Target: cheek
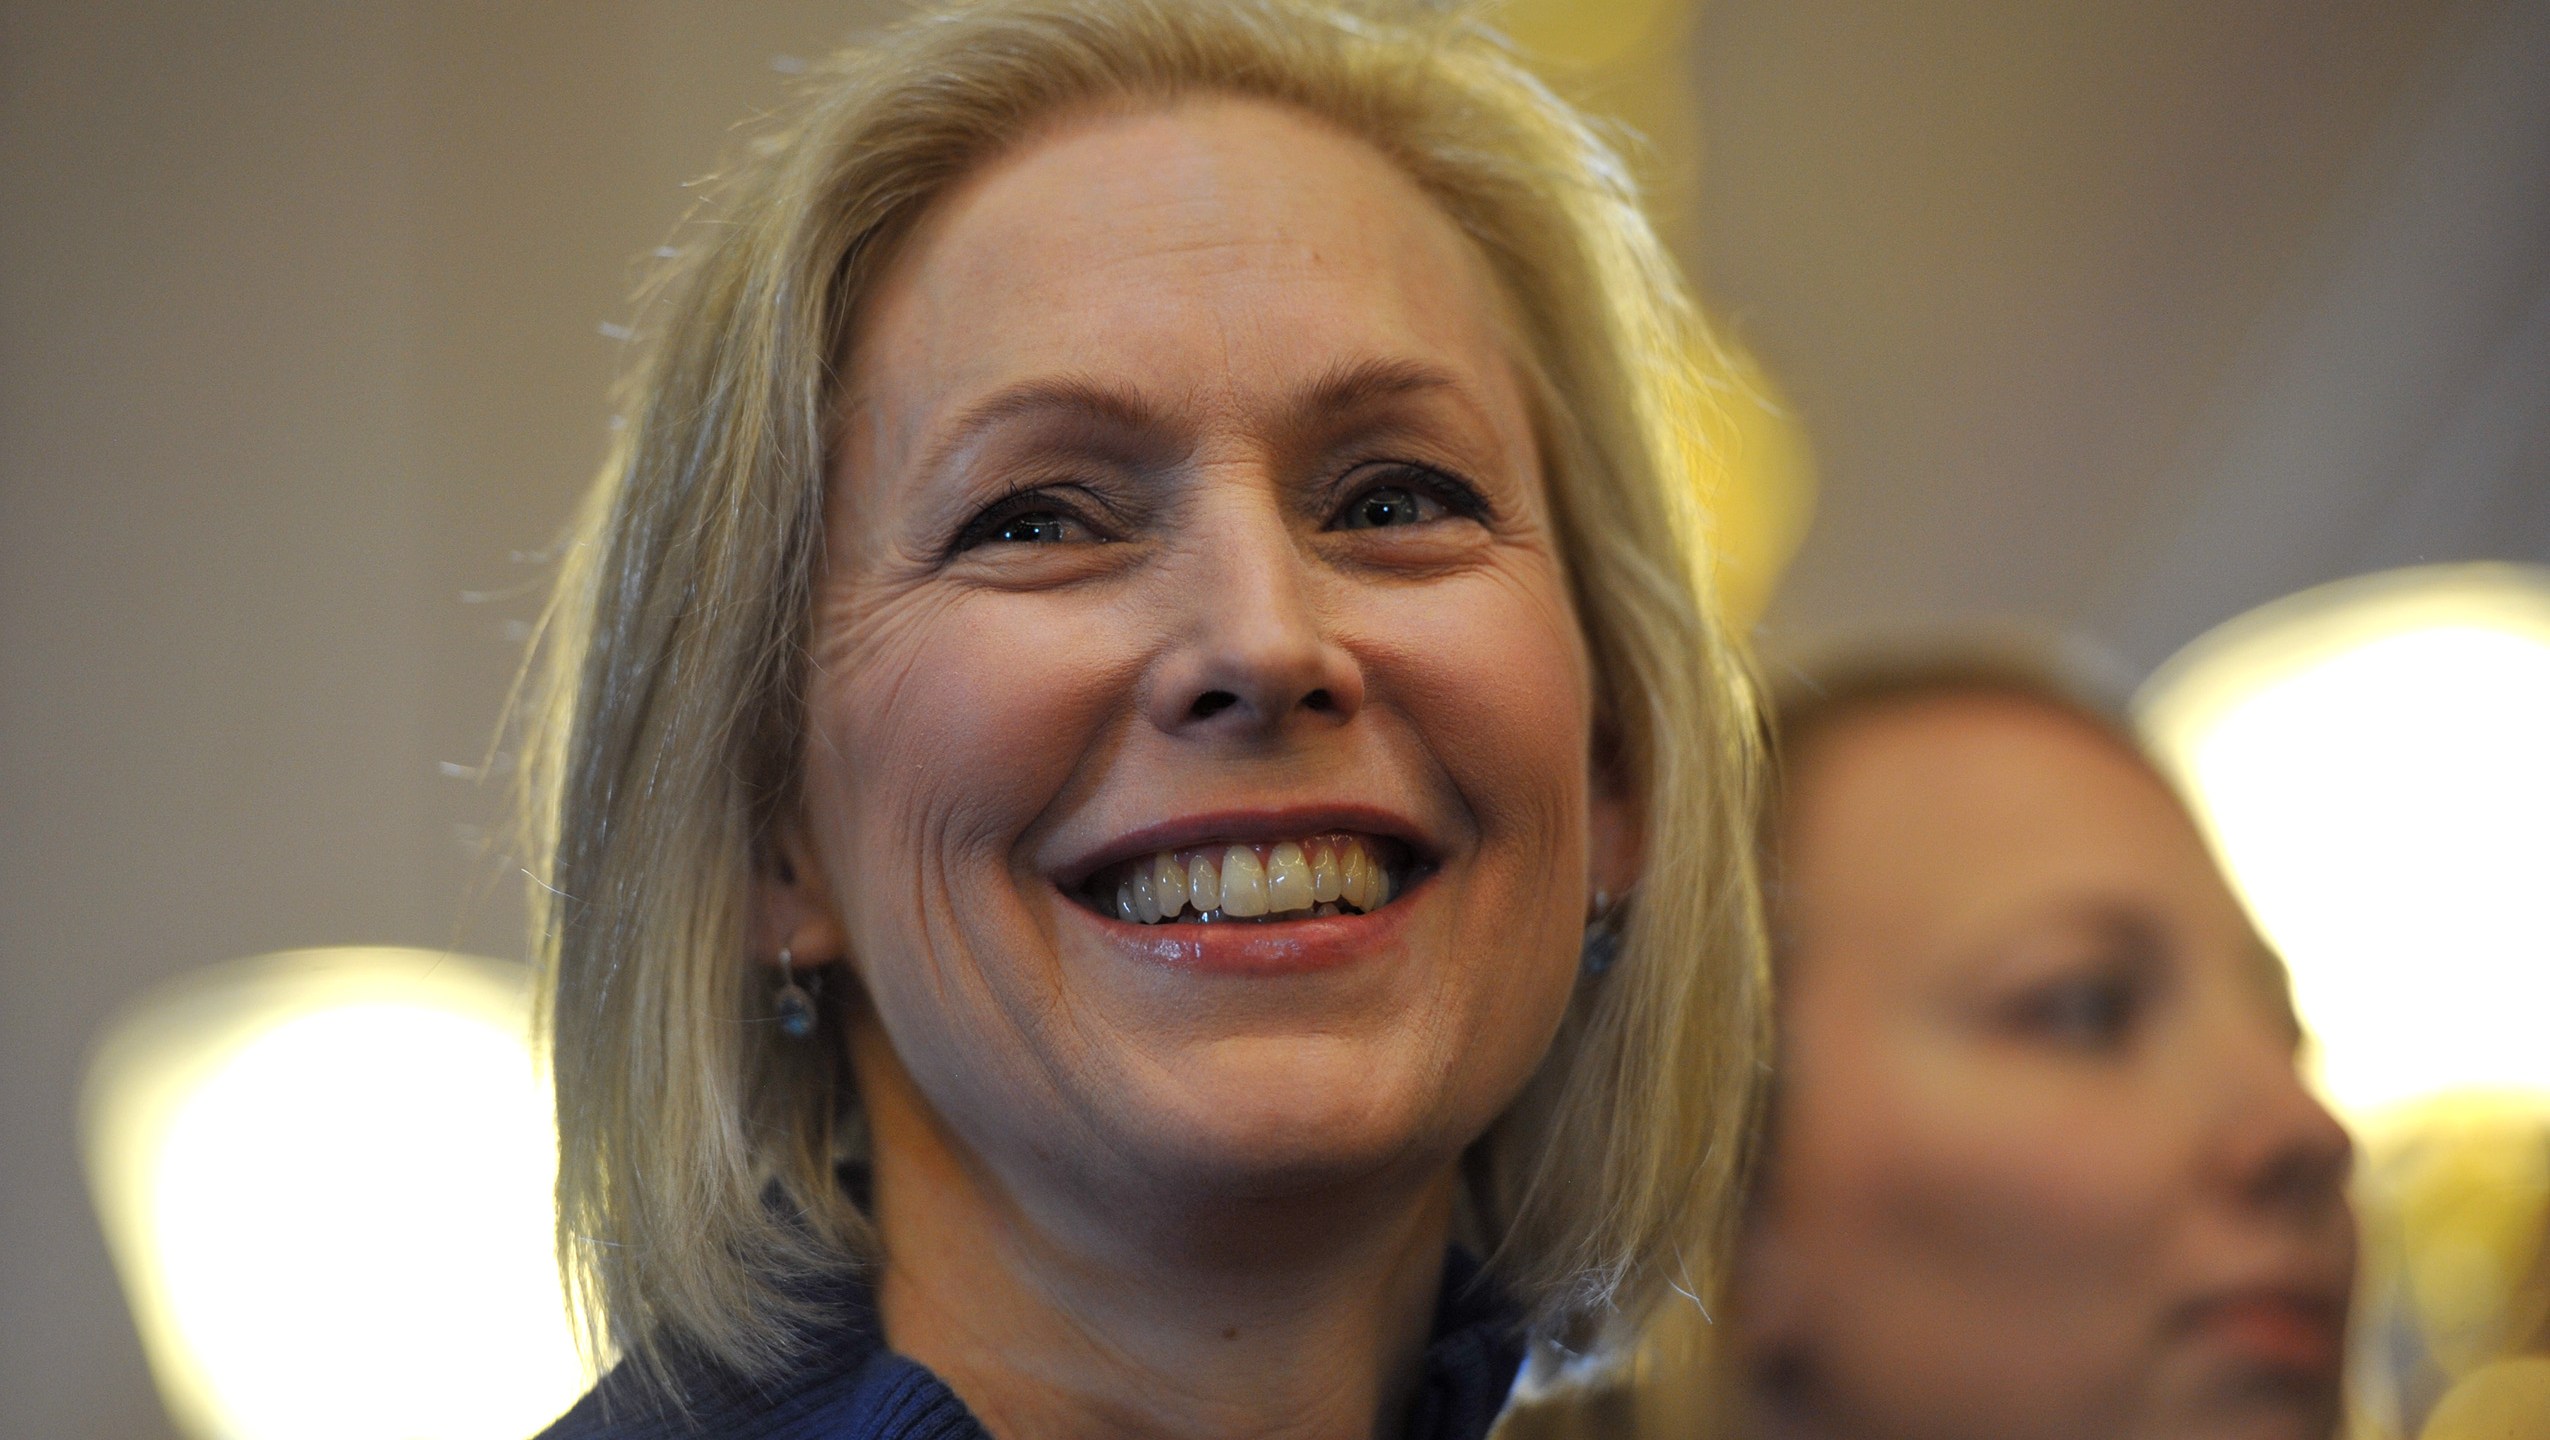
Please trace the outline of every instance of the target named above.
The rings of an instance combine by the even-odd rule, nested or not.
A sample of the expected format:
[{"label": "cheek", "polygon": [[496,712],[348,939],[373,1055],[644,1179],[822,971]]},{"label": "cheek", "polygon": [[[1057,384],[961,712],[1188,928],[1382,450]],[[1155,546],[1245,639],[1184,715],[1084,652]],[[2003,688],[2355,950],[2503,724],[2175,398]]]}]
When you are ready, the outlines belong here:
[{"label": "cheek", "polygon": [[2143,1131],[2113,1105],[2064,1096],[2060,1082],[1889,1044],[1880,1025],[1856,1032],[1792,1037],[1793,1083],[1781,1103],[1769,1204],[1754,1243],[1750,1303],[1771,1345],[1799,1347],[1847,1405],[1912,1431],[1939,1425],[1954,1433],[2065,1434],[2098,1432],[2138,1402],[2160,1337],[2169,1167]]},{"label": "cheek", "polygon": [[1955,1112],[1900,1117],[1894,1149],[1879,1151],[1870,1189],[1882,1223],[1909,1244],[1932,1247],[1945,1265],[1964,1266],[2022,1288],[2086,1292],[2112,1284],[2151,1256],[2161,1169],[2129,1125],[2098,1107],[2049,1105],[2044,1097],[1971,1090]]},{"label": "cheek", "polygon": [[1376,621],[1370,663],[1381,693],[1421,732],[1424,745],[1455,786],[1494,861],[1498,855],[1538,852],[1536,882],[1572,907],[1581,901],[1569,880],[1582,872],[1591,720],[1589,666],[1583,640],[1555,568],[1537,555],[1446,585],[1444,592],[1385,598],[1368,607]]},{"label": "cheek", "polygon": [[2176,1165],[2131,1096],[2111,1078],[2103,1085],[1978,1053],[1966,1043],[1890,1040],[1881,1025],[1801,1040],[1800,1076],[1782,1117],[1781,1201],[1830,1293],[1871,1295],[1871,1304],[1930,1317],[1922,1323],[1947,1344],[1959,1321],[1992,1332],[1996,1345],[2075,1347],[2065,1365],[2078,1366],[2107,1337],[2125,1343],[2159,1277]]},{"label": "cheek", "polygon": [[1391,724],[1404,725],[1458,801],[1453,808],[1473,828],[1466,863],[1442,872],[1448,928],[1428,1021],[1459,1057],[1447,1063],[1482,1107],[1469,1119],[1483,1125],[1538,1066],[1574,991],[1585,903],[1590,705],[1585,647],[1554,575],[1505,571],[1472,576],[1416,603],[1375,602],[1372,614],[1387,621],[1385,642],[1366,648],[1370,693]]},{"label": "cheek", "polygon": [[909,954],[915,926],[977,917],[954,914],[964,896],[992,901],[995,872],[1007,871],[1017,838],[1050,801],[1110,718],[1111,700],[1127,683],[1110,657],[1109,628],[1093,615],[1026,596],[942,591],[847,604],[819,619],[827,640],[818,651],[808,744],[809,812],[833,865],[837,901],[865,959],[884,944]]}]

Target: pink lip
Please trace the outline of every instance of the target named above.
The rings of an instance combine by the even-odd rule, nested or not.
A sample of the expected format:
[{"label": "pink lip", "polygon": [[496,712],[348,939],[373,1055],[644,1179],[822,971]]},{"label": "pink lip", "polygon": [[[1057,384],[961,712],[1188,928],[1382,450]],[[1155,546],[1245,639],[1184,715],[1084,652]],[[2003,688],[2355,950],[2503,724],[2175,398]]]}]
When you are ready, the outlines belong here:
[{"label": "pink lip", "polygon": [[1171,970],[1245,977],[1271,977],[1334,969],[1396,950],[1404,936],[1412,903],[1426,891],[1423,882],[1371,914],[1345,914],[1264,924],[1241,922],[1209,924],[1142,924],[1106,917],[1077,904],[1064,904],[1071,921],[1095,927],[1107,943],[1141,960]]},{"label": "pink lip", "polygon": [[2191,1333],[2212,1340],[2248,1362],[2275,1371],[2320,1377],[2334,1376],[2344,1361],[2345,1302],[2317,1289],[2266,1286],[2222,1292],[2193,1303],[2181,1312],[2182,1325]]},{"label": "pink lip", "polygon": [[1346,831],[1399,840],[1408,845],[1421,864],[1438,854],[1414,820],[1371,805],[1320,805],[1226,810],[1178,817],[1110,838],[1095,848],[1067,860],[1049,872],[1056,885],[1070,895],[1102,868],[1150,853],[1218,843],[1247,843],[1299,839],[1324,832]]}]

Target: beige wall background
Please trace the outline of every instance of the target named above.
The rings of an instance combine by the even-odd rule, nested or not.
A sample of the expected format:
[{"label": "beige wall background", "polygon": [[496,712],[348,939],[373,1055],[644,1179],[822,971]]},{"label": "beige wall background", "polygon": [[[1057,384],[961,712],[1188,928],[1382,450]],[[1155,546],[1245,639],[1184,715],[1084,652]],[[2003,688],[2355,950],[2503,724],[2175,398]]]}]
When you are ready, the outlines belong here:
[{"label": "beige wall background", "polygon": [[498,793],[447,773],[483,760],[542,573],[536,562],[599,458],[616,344],[597,328],[620,317],[633,266],[683,211],[681,181],[712,166],[728,124],[781,93],[772,58],[827,46],[857,14],[841,4],[183,4],[112,0],[7,7],[0,26],[0,652],[0,1437],[167,1435],[88,1208],[73,1148],[77,1077],[92,1034],[117,1005],[159,979],[217,959],[303,945],[378,941],[521,954],[516,890],[485,840]]},{"label": "beige wall background", "polygon": [[[0,5],[0,1437],[167,1435],[87,1206],[74,1147],[78,1073],[98,1025],[144,987],[203,963],[293,946],[388,942],[520,954],[511,868],[489,838],[499,795],[475,782],[544,572],[538,559],[599,456],[624,293],[736,119],[780,96],[786,57],[818,53],[886,0],[649,0],[528,6],[440,0],[8,0]],[[2549,7],[2532,0],[2336,0],[2307,6],[2187,0],[1716,0],[1675,54],[1695,86],[1700,156],[1664,151],[1658,176],[1692,268],[1790,393],[1822,459],[1823,513],[1769,627],[1776,643],[1877,621],[2000,614],[2078,628],[2140,666],[2236,607],[2395,551],[2550,558]]]}]

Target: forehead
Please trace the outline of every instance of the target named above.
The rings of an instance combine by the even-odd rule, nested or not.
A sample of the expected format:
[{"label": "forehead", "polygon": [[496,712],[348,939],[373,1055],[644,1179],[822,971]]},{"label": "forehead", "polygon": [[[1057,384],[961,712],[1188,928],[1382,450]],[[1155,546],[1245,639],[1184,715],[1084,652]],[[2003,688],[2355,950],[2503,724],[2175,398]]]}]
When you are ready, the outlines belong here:
[{"label": "forehead", "polygon": [[1480,403],[1519,409],[1501,295],[1474,245],[1407,175],[1375,149],[1305,114],[1258,100],[1203,96],[1145,110],[1074,116],[984,167],[937,202],[878,283],[851,339],[851,404],[870,424],[918,423],[925,414],[1026,374],[1126,375],[1228,401],[1257,384],[1292,383],[1301,369],[1369,359],[1418,361],[1448,372]]},{"label": "forehead", "polygon": [[2142,760],[2088,724],[2044,705],[2009,696],[1941,696],[1887,703],[1836,721],[1793,757],[1784,829],[1784,867],[1812,926],[1865,926],[1907,936],[1995,924],[2036,906],[2069,898],[2127,896],[2202,909],[2211,921],[2237,915],[2201,838],[2176,798]]}]

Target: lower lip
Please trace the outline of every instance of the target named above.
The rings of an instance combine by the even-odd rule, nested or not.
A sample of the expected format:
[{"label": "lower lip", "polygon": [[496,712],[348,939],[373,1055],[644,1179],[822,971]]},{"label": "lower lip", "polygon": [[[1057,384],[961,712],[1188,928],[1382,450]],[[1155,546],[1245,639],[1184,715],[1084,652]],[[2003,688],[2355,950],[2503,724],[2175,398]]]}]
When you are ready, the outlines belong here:
[{"label": "lower lip", "polygon": [[2316,1375],[2334,1374],[2342,1360],[2343,1332],[2340,1324],[2327,1307],[2299,1300],[2262,1298],[2220,1302],[2205,1307],[2199,1318],[2198,1331],[2248,1361],[2280,1371]]},{"label": "lower lip", "polygon": [[1332,970],[1389,953],[1397,947],[1405,931],[1410,904],[1428,888],[1421,882],[1370,914],[1343,914],[1269,923],[1249,921],[1143,924],[1109,918],[1065,899],[1066,908],[1081,921],[1097,928],[1108,944],[1142,961],[1168,969],[1219,975],[1269,977]]}]

